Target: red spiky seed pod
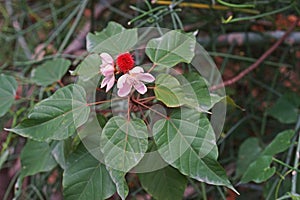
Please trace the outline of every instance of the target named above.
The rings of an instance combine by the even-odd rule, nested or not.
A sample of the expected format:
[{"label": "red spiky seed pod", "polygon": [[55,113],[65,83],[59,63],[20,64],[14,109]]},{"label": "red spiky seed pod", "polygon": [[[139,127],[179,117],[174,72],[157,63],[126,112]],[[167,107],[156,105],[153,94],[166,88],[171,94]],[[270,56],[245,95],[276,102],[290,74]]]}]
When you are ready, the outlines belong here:
[{"label": "red spiky seed pod", "polygon": [[126,73],[134,67],[134,60],[131,54],[127,52],[128,53],[125,53],[118,55],[116,62],[120,72]]}]

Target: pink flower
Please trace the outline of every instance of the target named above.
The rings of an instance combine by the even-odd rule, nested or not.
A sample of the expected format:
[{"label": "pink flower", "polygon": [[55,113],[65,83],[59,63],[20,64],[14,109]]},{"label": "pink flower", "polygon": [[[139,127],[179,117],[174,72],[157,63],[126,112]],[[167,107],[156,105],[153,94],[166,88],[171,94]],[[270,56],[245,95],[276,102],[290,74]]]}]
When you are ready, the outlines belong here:
[{"label": "pink flower", "polygon": [[108,54],[106,53],[102,53],[101,52],[100,57],[102,61],[102,63],[100,66],[100,70],[104,77],[103,81],[102,79],[101,88],[102,88],[106,86],[106,92],[108,92],[113,86],[115,82],[115,78],[114,74],[115,72],[114,61],[112,57]]},{"label": "pink flower", "polygon": [[118,92],[118,96],[123,97],[127,96],[130,92],[132,88],[132,85],[140,94],[144,94],[147,92],[147,88],[143,82],[153,82],[155,79],[156,78],[149,73],[144,73],[144,72],[143,68],[139,67],[134,67],[133,69],[129,70],[129,72],[121,76],[118,80],[117,84]]}]

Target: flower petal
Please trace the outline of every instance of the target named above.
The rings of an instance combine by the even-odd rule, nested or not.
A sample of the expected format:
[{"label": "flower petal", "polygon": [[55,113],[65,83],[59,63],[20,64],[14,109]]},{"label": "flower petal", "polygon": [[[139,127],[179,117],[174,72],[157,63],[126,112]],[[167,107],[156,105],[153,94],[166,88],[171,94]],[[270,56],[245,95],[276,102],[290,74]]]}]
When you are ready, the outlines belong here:
[{"label": "flower petal", "polygon": [[101,52],[100,57],[102,61],[102,65],[107,64],[114,65],[114,61],[112,57],[107,53],[102,53]]},{"label": "flower petal", "polygon": [[108,92],[113,86],[115,82],[115,77],[113,76],[115,75],[111,76],[108,83],[107,82],[106,92]]},{"label": "flower petal", "polygon": [[114,74],[114,70],[115,70],[113,66],[111,65],[106,65],[105,67],[101,67],[100,69],[101,73],[105,76],[109,76],[113,74]]},{"label": "flower petal", "polygon": [[106,77],[102,80],[100,88],[101,87],[102,88],[106,86],[110,79],[108,78],[110,77]]},{"label": "flower petal", "polygon": [[132,87],[132,85],[127,83],[123,84],[121,88],[119,88],[118,92],[118,96],[123,97],[127,96],[130,92]]},{"label": "flower petal", "polygon": [[141,67],[137,67],[139,66],[132,68],[134,69],[129,70],[129,74],[133,74],[142,73],[144,72],[144,69]]},{"label": "flower petal", "polygon": [[117,88],[122,88],[125,83],[126,82],[129,75],[127,74],[125,74],[120,77],[119,78],[117,84]]},{"label": "flower petal", "polygon": [[137,74],[136,77],[139,81],[148,82],[149,83],[154,81],[155,79],[155,77],[149,73],[140,73],[142,74]]},{"label": "flower petal", "polygon": [[139,81],[137,82],[135,82],[137,83],[133,85],[136,90],[141,94],[145,94],[147,92],[147,88],[143,82]]}]

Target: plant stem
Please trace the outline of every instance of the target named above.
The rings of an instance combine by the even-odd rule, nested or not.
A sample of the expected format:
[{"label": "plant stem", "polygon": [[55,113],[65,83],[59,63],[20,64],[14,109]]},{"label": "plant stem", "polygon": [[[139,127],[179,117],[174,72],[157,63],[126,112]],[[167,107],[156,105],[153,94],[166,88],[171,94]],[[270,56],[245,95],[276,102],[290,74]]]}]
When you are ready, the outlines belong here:
[{"label": "plant stem", "polygon": [[[285,7],[281,8],[277,10],[272,10],[274,11],[264,13],[257,15],[253,16],[241,17],[233,19],[232,18],[228,20],[224,20],[223,23],[231,23],[241,21],[252,20],[275,14],[280,13],[289,9],[292,7],[293,6],[289,5]],[[232,17],[231,15],[230,17]]]},{"label": "plant stem", "polygon": [[116,99],[112,99],[100,101],[89,103],[85,104],[88,106],[91,106],[100,104],[109,102],[123,99],[121,98],[114,98]]},{"label": "plant stem", "polygon": [[205,185],[202,181],[201,184],[200,182],[201,188],[203,200],[207,200],[206,191]]},{"label": "plant stem", "polygon": [[217,189],[223,200],[226,200],[226,198],[223,191],[221,190],[219,186],[216,186]]},{"label": "plant stem", "polygon": [[[179,7],[189,7],[202,9],[206,9],[223,10],[227,10],[231,9],[230,7],[219,5],[212,5],[200,3],[184,2],[178,4]],[[254,14],[258,14],[259,12],[259,11],[251,9],[239,8],[231,8],[234,10],[247,13]],[[169,5],[173,4],[172,1],[168,1],[158,0],[154,3],[162,5]]]},{"label": "plant stem", "polygon": [[251,7],[252,8],[256,6],[253,4],[236,4],[228,3],[224,1],[220,0],[218,0],[216,1],[223,5],[230,7],[237,8],[244,8]]},{"label": "plant stem", "polygon": [[297,164],[296,167],[293,167],[285,163],[284,162],[273,157],[272,160],[288,168],[298,172],[299,174],[300,172],[300,170],[297,169]]},{"label": "plant stem", "polygon": [[138,10],[136,7],[130,6],[131,9],[142,12],[144,13],[140,15],[129,21],[128,24],[129,25],[138,20],[152,13],[162,9],[164,9],[166,8],[162,6],[154,8],[154,9],[148,11]]},{"label": "plant stem", "polygon": [[81,19],[83,12],[86,7],[89,0],[85,0],[82,4],[80,10],[79,8],[79,12],[78,12],[74,22],[71,27],[64,39],[58,50],[58,54],[60,54],[63,50],[67,44],[70,38],[74,32],[76,27],[77,27],[78,24]]},{"label": "plant stem", "polygon": [[[298,119],[295,131],[296,131],[296,134],[298,134],[298,142],[296,152],[295,154],[294,169],[298,168],[299,159],[300,145],[300,133],[299,135],[300,129],[300,116],[299,114]],[[297,177],[297,173],[292,173],[293,177],[292,175],[292,183],[291,192],[292,194],[296,194]],[[298,172],[300,171],[298,170],[294,170]]]},{"label": "plant stem", "polygon": [[278,41],[269,48],[257,61],[241,72],[236,76],[218,85],[213,86],[209,89],[212,91],[215,90],[231,85],[235,83],[241,79],[249,73],[258,67],[259,67],[262,62],[272,53],[276,50],[281,43],[283,43],[286,38],[294,29],[297,25],[300,19],[297,19],[293,24]]},{"label": "plant stem", "polygon": [[127,120],[130,121],[130,112],[131,108],[130,110],[131,107],[130,102],[130,98],[128,95],[127,100],[128,105],[127,112]]},{"label": "plant stem", "polygon": [[149,73],[158,65],[154,64],[153,64],[151,68],[149,69],[147,73]]},{"label": "plant stem", "polygon": [[[235,55],[226,53],[218,52],[209,52],[207,53],[211,56],[218,56],[231,59],[238,60],[246,62],[250,62],[254,63],[257,59],[243,56]],[[267,65],[273,66],[276,67],[282,67],[282,63],[275,62],[269,61],[264,61],[263,63]],[[292,65],[285,63],[284,62],[284,66],[288,68],[292,68]]]},{"label": "plant stem", "polygon": [[144,107],[156,113],[166,119],[168,119],[168,116],[165,115],[159,112],[144,104],[134,99],[132,99],[132,101],[142,106],[143,107]]}]

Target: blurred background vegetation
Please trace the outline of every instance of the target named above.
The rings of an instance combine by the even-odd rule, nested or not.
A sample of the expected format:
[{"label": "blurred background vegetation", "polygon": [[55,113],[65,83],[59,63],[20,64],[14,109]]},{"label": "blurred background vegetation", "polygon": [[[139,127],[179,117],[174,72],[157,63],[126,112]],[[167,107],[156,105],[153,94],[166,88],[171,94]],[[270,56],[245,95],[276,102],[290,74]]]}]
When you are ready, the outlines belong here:
[{"label": "blurred background vegetation", "polygon": [[[230,80],[243,70],[255,63],[276,41],[282,37],[285,31],[294,25],[292,33],[253,71],[249,73],[237,82],[226,87],[226,92],[243,110],[229,105],[225,126],[221,137],[218,142],[220,154],[219,159],[234,184],[238,184],[240,178],[236,171],[241,145],[248,137],[255,137],[259,139],[261,145],[267,145],[280,131],[290,128],[299,131],[300,121],[299,113],[300,99],[300,24],[299,20],[300,12],[300,0],[257,0],[249,1],[229,0],[225,2],[216,0],[160,1],[126,0],[5,0],[0,0],[0,72],[14,76],[18,81],[19,85],[16,98],[16,102],[10,113],[1,118],[0,125],[1,132],[0,137],[1,150],[0,165],[0,199],[11,199],[20,168],[20,153],[25,143],[25,139],[4,131],[3,127],[15,126],[35,103],[59,86],[55,84],[47,88],[40,88],[34,85],[31,80],[31,70],[46,60],[56,57],[62,57],[70,59],[73,63],[71,69],[75,69],[79,61],[83,59],[86,54],[85,45],[85,37],[88,32],[99,31],[106,27],[108,21],[115,21],[128,28],[147,26],[153,26],[158,28],[181,29],[190,32],[198,30],[197,40],[209,53],[214,60],[221,72],[224,80]],[[275,199],[275,195],[284,197],[291,189],[291,172],[284,165],[275,162],[278,174],[267,181],[259,184],[253,183],[241,184],[236,187],[242,195],[238,196],[220,187],[211,186],[189,180],[189,184],[185,192],[184,199]],[[61,192],[61,170],[57,168],[49,173],[43,173],[27,178],[22,187],[22,199],[62,199]],[[142,189],[135,175],[129,175],[127,179],[130,189],[129,199],[150,199],[149,195]],[[289,150],[279,155],[278,159],[287,165],[294,166],[295,146],[293,144]],[[67,74],[59,84],[67,85],[75,80]],[[297,184],[297,191],[300,192],[300,186]],[[297,140],[297,133],[292,141]],[[247,146],[249,152],[253,147]]]}]

